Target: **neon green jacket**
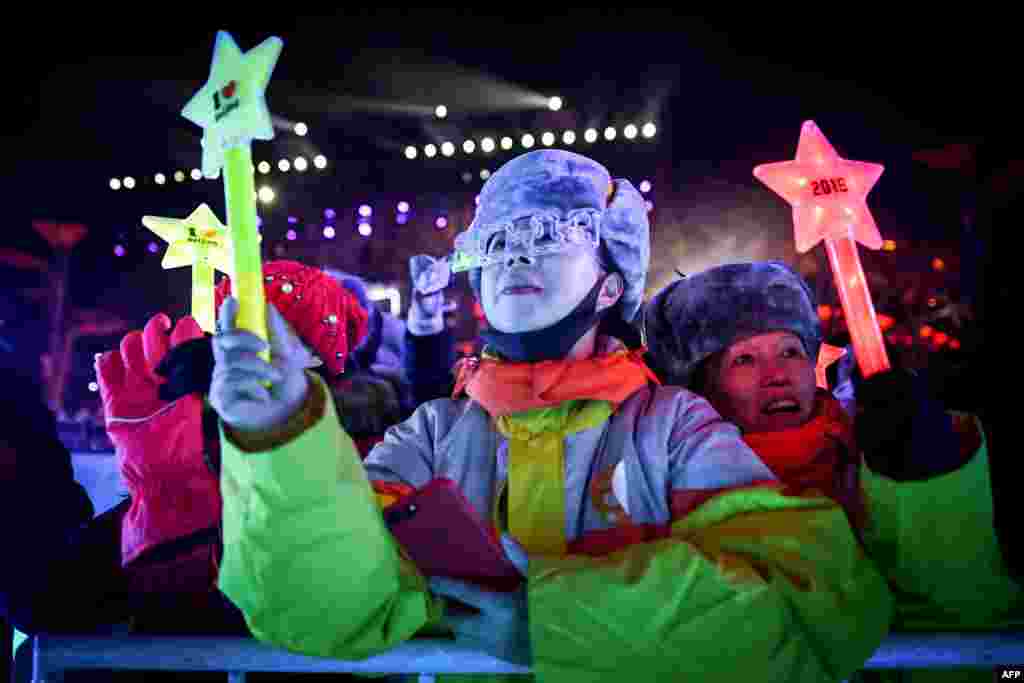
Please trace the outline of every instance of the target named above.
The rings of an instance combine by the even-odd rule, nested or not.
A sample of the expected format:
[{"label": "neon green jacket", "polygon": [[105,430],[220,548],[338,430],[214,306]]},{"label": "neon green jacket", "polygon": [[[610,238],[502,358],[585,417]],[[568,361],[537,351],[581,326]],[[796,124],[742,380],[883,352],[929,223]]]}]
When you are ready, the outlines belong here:
[{"label": "neon green jacket", "polygon": [[[1024,625],[1024,590],[1009,574],[1003,562],[995,531],[987,449],[980,423],[974,421],[981,441],[970,460],[960,469],[922,482],[896,482],[862,467],[862,484],[869,512],[863,538],[869,554],[890,583],[895,603],[893,630],[923,632],[1020,630]],[[991,681],[990,670],[968,671],[924,671],[888,676],[894,680],[919,681]]]},{"label": "neon green jacket", "polygon": [[[715,496],[672,525],[668,537],[626,547],[605,556],[532,557],[527,587],[534,676],[541,681],[699,680],[704,681],[825,681],[846,679],[873,653],[888,630],[892,600],[885,582],[858,544],[842,510],[829,499],[784,497],[774,485],[738,489]],[[287,442],[259,452],[247,452],[222,433],[225,550],[219,578],[220,589],[242,610],[256,638],[302,653],[346,659],[361,659],[388,649],[418,634],[438,630],[445,605],[427,591],[424,577],[401,556],[384,523],[371,484],[350,438],[341,430],[331,400],[324,402],[305,430]]]}]

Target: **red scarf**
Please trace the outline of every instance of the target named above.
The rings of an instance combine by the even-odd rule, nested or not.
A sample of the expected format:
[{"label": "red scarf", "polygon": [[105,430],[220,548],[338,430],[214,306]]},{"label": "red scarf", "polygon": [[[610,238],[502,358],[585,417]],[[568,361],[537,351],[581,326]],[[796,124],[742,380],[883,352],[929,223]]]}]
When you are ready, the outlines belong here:
[{"label": "red scarf", "polygon": [[513,414],[531,409],[556,406],[566,401],[584,399],[607,400],[616,407],[649,382],[661,384],[642,359],[646,350],[642,348],[630,351],[622,350],[581,360],[544,361],[536,363],[515,363],[486,358],[481,359],[469,358],[461,360],[456,368],[456,383],[452,398],[457,397],[464,391],[494,417]]},{"label": "red scarf", "polygon": [[789,487],[800,490],[817,489],[842,505],[855,528],[860,529],[864,519],[864,508],[859,486],[859,458],[854,438],[852,421],[837,401],[827,392],[819,391],[816,396],[812,419],[802,426],[781,431],[744,434],[744,440],[781,481]]}]

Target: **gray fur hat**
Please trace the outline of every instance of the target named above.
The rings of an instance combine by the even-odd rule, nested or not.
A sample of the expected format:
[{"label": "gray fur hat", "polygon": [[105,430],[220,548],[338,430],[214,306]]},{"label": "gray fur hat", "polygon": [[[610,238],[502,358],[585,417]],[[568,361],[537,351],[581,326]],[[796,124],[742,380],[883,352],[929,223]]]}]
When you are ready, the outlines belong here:
[{"label": "gray fur hat", "polygon": [[[596,161],[572,152],[556,149],[545,149],[526,153],[509,161],[490,177],[482,188],[476,214],[469,230],[482,226],[506,223],[535,213],[538,202],[545,206],[557,206],[565,211],[577,208],[606,209],[600,226],[601,258],[604,263],[623,277],[624,291],[618,307],[624,321],[631,322],[639,312],[645,287],[650,257],[650,228],[645,200],[632,184],[622,178],[615,181],[615,195],[608,201],[612,181],[608,170]],[[470,282],[478,301],[480,297],[481,269],[469,270]]]},{"label": "gray fur hat", "polygon": [[689,387],[694,379],[694,372],[704,360],[743,338],[772,331],[788,331],[800,338],[810,358],[816,360],[822,340],[820,325],[813,294],[807,282],[785,263],[771,261],[722,265],[673,282],[644,305],[644,321],[647,337],[649,363],[662,380],[669,384]]}]

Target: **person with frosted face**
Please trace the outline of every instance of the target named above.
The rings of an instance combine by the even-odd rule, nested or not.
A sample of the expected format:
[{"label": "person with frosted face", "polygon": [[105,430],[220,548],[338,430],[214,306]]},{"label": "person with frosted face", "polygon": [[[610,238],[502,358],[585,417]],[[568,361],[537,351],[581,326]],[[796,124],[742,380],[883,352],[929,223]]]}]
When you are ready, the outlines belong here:
[{"label": "person with frosted face", "polygon": [[[362,463],[339,423],[323,382],[293,361],[289,331],[269,318],[272,366],[255,355],[268,345],[234,325],[237,302],[229,299],[220,310],[211,400],[222,421],[225,550],[218,585],[242,611],[257,638],[307,654],[357,660],[380,652],[419,634],[453,633],[456,641],[531,668],[537,680],[706,680],[817,681],[842,679],[862,665],[882,640],[889,624],[890,595],[883,579],[863,556],[840,507],[826,498],[785,496],[773,475],[707,401],[683,388],[660,386],[642,360],[643,348],[630,348],[608,332],[628,329],[640,308],[650,250],[646,206],[635,188],[591,159],[562,150],[539,150],[510,160],[485,183],[473,223],[457,239],[451,269],[466,272],[491,325],[483,356],[460,366],[454,397],[428,401],[386,435]],[[493,523],[526,581],[515,592],[501,593],[439,577],[426,577],[402,554],[379,509],[437,478],[453,480],[481,517]],[[477,609],[468,616],[459,603]]]}]

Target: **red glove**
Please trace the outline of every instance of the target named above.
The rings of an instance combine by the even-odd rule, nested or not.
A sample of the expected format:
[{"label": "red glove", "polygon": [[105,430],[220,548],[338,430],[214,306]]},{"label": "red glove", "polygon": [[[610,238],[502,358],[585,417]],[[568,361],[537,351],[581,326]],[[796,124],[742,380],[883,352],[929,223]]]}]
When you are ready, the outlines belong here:
[{"label": "red glove", "polygon": [[97,357],[96,366],[108,433],[117,450],[121,474],[133,499],[122,523],[122,563],[126,565],[146,551],[161,544],[219,524],[221,512],[219,481],[205,463],[202,424],[203,398],[194,392],[167,403],[159,398],[159,386],[166,381],[155,370],[171,347],[202,336],[202,330],[191,316],[182,317],[170,335],[171,319],[162,313],[150,319],[142,332],[132,330],[121,342],[119,351],[107,352]]}]

